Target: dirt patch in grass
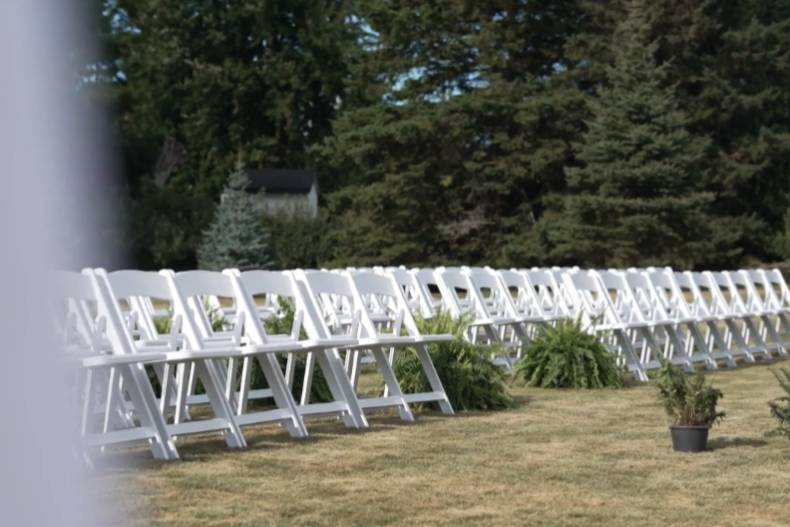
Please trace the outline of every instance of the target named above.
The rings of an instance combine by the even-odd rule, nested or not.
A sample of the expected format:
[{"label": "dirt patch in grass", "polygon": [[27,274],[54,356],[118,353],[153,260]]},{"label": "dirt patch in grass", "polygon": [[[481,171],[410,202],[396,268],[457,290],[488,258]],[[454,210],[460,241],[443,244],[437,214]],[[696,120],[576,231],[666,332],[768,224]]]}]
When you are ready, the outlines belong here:
[{"label": "dirt patch in grass", "polygon": [[429,412],[419,413],[417,424],[404,424],[392,415],[371,417],[372,430],[352,433],[333,420],[309,421],[310,439],[293,440],[280,428],[265,426],[244,429],[251,448],[232,452],[214,437],[190,438],[178,444],[183,461],[172,463],[153,462],[145,450],[111,454],[107,466],[91,478],[90,489],[100,501],[116,504],[117,513],[106,524],[120,525],[118,513],[130,525],[453,525],[714,525],[786,525],[790,516],[790,441],[763,435],[774,426],[765,402],[781,394],[768,365],[713,373],[712,380],[726,394],[721,404],[729,417],[711,432],[710,450],[697,455],[672,453],[666,421],[651,385],[640,385],[617,391],[514,389],[518,407],[504,412],[458,414],[455,418]]}]

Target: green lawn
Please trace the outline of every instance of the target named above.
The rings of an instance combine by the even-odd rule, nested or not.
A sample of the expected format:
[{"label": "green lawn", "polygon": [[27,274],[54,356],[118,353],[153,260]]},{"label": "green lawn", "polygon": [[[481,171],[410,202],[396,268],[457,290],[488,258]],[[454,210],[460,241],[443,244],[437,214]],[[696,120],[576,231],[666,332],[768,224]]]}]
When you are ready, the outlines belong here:
[{"label": "green lawn", "polygon": [[[619,391],[554,391],[538,389],[513,389],[518,407],[504,412],[467,413],[452,417],[424,411],[416,424],[404,424],[391,416],[372,417],[372,430],[351,433],[332,420],[310,422],[311,439],[291,440],[283,430],[270,426],[246,428],[249,450],[230,451],[210,436],[178,442],[183,461],[164,464],[151,460],[146,450],[109,455],[109,466],[92,477],[91,490],[102,502],[114,503],[130,524],[181,525],[608,525],[790,525],[790,440],[763,435],[775,426],[765,402],[782,394],[767,365],[713,373],[713,383],[724,391],[725,422],[711,431],[710,451],[699,454],[672,453],[666,420],[656,400],[653,386],[639,385]],[[115,515],[106,524],[119,524]]]}]

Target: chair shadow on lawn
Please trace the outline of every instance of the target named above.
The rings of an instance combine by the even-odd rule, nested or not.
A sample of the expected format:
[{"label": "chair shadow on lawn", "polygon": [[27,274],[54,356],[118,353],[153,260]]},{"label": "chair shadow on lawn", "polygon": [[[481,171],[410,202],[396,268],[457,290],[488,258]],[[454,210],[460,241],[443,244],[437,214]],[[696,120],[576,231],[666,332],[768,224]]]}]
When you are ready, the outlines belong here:
[{"label": "chair shadow on lawn", "polygon": [[[415,408],[415,422],[403,422],[393,408],[367,415],[371,427],[364,429],[347,428],[338,420],[328,417],[307,420],[309,437],[300,439],[289,436],[285,429],[269,425],[247,427],[243,429],[248,445],[247,449],[238,450],[228,449],[224,441],[215,434],[203,434],[185,438],[176,442],[181,458],[177,463],[204,462],[206,458],[224,452],[233,453],[266,449],[295,448],[307,448],[319,442],[340,440],[343,436],[363,434],[370,435],[390,431],[399,427],[419,427],[430,426],[441,421],[467,418],[504,412],[517,411],[532,402],[532,396],[512,393],[513,405],[501,410],[485,410],[459,411],[453,416],[448,416],[433,408]],[[99,473],[131,469],[136,470],[155,470],[171,463],[152,459],[147,449],[140,447],[109,452],[98,460]]]},{"label": "chair shadow on lawn", "polygon": [[[395,411],[387,410],[368,416],[370,428],[356,429],[345,427],[341,421],[326,417],[307,421],[309,434],[308,438],[293,438],[282,428],[269,425],[243,428],[249,448],[239,450],[229,449],[223,440],[216,434],[204,434],[188,437],[176,442],[181,458],[177,463],[187,463],[204,461],[208,457],[226,452],[242,454],[246,452],[267,449],[294,448],[308,448],[319,442],[339,440],[342,436],[355,435],[373,435],[400,427],[417,427],[428,426],[437,421],[458,416],[446,416],[439,411],[425,410],[416,413],[414,422],[405,422],[400,419]],[[105,455],[97,458],[97,475],[104,473],[130,469],[137,470],[155,470],[174,462],[151,459],[148,449],[139,447],[109,452]],[[468,413],[464,411],[461,416]]]},{"label": "chair shadow on lawn", "polygon": [[756,438],[734,437],[718,437],[708,440],[707,450],[716,450],[734,447],[749,447],[758,448],[768,445],[767,441]]}]

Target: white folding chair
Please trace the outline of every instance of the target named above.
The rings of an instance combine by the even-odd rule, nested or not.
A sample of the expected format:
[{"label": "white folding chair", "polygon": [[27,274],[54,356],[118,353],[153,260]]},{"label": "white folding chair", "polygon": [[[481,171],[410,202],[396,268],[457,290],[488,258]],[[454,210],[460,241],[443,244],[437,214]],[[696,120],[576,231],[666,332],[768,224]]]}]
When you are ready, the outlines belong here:
[{"label": "white folding chair", "polygon": [[570,302],[578,308],[582,322],[592,330],[603,335],[604,341],[617,358],[619,364],[624,366],[637,380],[644,381],[649,380],[645,369],[659,366],[658,362],[650,356],[651,348],[647,347],[642,350],[641,357],[637,355],[632,339],[634,330],[638,330],[644,333],[650,332],[645,324],[626,323],[621,321],[610,296],[599,276],[591,272],[583,271],[573,271],[562,274],[566,293],[574,298]]},{"label": "white folding chair", "polygon": [[[690,371],[694,369],[689,357],[685,355],[685,349],[672,323],[668,321],[655,322],[648,319],[649,315],[648,310],[641,305],[629,283],[626,274],[620,271],[590,271],[599,278],[607,294],[611,295],[613,306],[619,322],[628,326],[628,332],[631,336],[633,345],[641,349],[641,360],[643,367],[647,370],[658,368],[661,364],[656,360],[659,354],[676,365]],[[639,281],[637,276],[632,276],[633,281],[640,286],[644,284]]]},{"label": "white folding chair", "polygon": [[718,365],[711,354],[695,320],[670,316],[649,276],[646,271],[633,269],[623,273],[633,303],[631,307],[641,312],[643,319],[652,324],[655,330],[663,334],[665,338],[664,349],[664,356],[669,359],[681,359],[685,365],[692,369],[695,364],[702,364],[709,369],[717,369]]},{"label": "white folding chair", "polygon": [[521,323],[516,320],[505,317],[492,317],[488,311],[485,299],[481,297],[478,289],[472,281],[469,275],[456,268],[437,268],[434,273],[442,299],[443,308],[454,318],[471,317],[466,334],[467,339],[474,344],[491,346],[503,349],[504,353],[492,357],[493,363],[508,370],[512,369],[515,360],[511,355],[511,350],[515,348],[518,355],[525,342],[517,339],[506,340],[501,333],[503,327],[512,327]]},{"label": "white folding chair", "polygon": [[[311,324],[319,333],[319,338],[339,341],[337,348],[346,351],[351,383],[355,388],[359,375],[359,364],[358,353],[364,351],[370,352],[378,369],[384,378],[386,392],[383,396],[358,399],[360,407],[365,411],[390,407],[397,408],[402,419],[408,421],[415,420],[409,405],[409,399],[416,400],[411,394],[403,394],[394,371],[383,350],[396,346],[413,346],[415,342],[413,338],[393,334],[389,335],[377,334],[376,325],[371,319],[351,277],[348,273],[341,274],[322,271],[306,271],[298,270],[293,273],[298,285],[306,300],[312,303],[314,308],[304,316],[311,319]],[[350,345],[342,342],[349,337],[357,339],[358,343]]]},{"label": "white folding chair", "polygon": [[[676,273],[670,268],[659,269],[650,268],[644,271],[644,275],[651,285],[655,295],[655,302],[660,308],[668,319],[675,322],[679,328],[685,327],[687,345],[692,346],[709,358],[706,367],[718,369],[719,361],[723,361],[732,368],[736,365],[721,336],[718,340],[710,338],[710,329],[708,325],[712,326],[714,331],[719,335],[715,317],[707,317],[698,313],[694,316],[682,288],[675,279]],[[720,340],[723,347],[718,346]],[[705,333],[701,328],[705,328]],[[689,291],[689,295],[693,294]]]},{"label": "white folding chair", "polygon": [[729,278],[724,273],[718,272],[704,271],[701,276],[707,281],[708,289],[711,295],[711,306],[713,314],[721,316],[727,328],[726,338],[730,338],[737,348],[745,352],[745,357],[750,361],[754,361],[755,354],[767,360],[771,360],[772,356],[755,325],[751,314],[744,313],[738,301],[740,297],[732,292]]},{"label": "white folding chair", "polygon": [[[88,461],[93,449],[137,442],[147,442],[155,459],[178,460],[178,453],[156,404],[155,396],[142,365],[164,360],[162,355],[153,353],[140,355],[134,353],[130,337],[123,324],[120,314],[108,300],[106,291],[87,273],[58,272],[54,281],[57,290],[54,296],[53,316],[64,318],[57,326],[62,328],[62,346],[67,362],[77,367],[77,377],[82,378],[81,391],[82,416],[80,426],[81,445]],[[124,410],[131,413],[130,418],[107,423],[106,409],[114,410],[118,405],[112,402],[111,397],[124,397]]]},{"label": "white folding chair", "polygon": [[[168,421],[168,431],[172,437],[209,432],[221,432],[229,448],[246,448],[245,441],[223,389],[223,377],[219,362],[241,356],[241,350],[232,346],[216,346],[210,349],[204,343],[193,317],[193,310],[187,306],[187,302],[170,278],[171,272],[117,271],[108,275],[103,269],[97,269],[92,273],[96,280],[105,284],[112,305],[118,307],[123,299],[139,323],[151,315],[136,308],[157,300],[168,303],[172,306],[173,315],[182,321],[178,341],[179,350],[172,350],[173,340],[171,336],[147,335],[144,343],[136,345],[135,351],[141,353],[153,349],[165,355],[161,378],[161,391],[159,401],[160,412]],[[205,400],[210,406],[215,417],[196,420],[187,412],[189,392],[198,379],[206,391]]]},{"label": "white folding chair", "polygon": [[425,319],[432,318],[435,314],[433,303],[432,299],[426,296],[425,289],[421,286],[414,273],[403,267],[390,267],[385,269],[385,272],[393,277],[401,288],[409,306],[410,310],[413,315],[418,315]]},{"label": "white folding chair", "polygon": [[[770,316],[776,316],[765,304],[763,299],[759,294],[755,285],[752,281],[749,271],[726,271],[721,273],[727,281],[731,299],[731,308],[735,314],[743,314],[746,326],[754,333],[756,339],[764,345],[770,352],[774,352],[781,357],[786,357],[787,353],[784,342]],[[754,324],[756,319],[758,323]]]},{"label": "white folding chair", "polygon": [[[351,275],[357,303],[364,308],[360,322],[361,345],[365,345],[365,339],[383,344],[389,349],[388,363],[394,366],[397,349],[406,347],[413,349],[416,354],[431,388],[431,392],[402,394],[407,403],[425,402],[437,402],[443,413],[452,415],[454,412],[428,351],[427,345],[453,341],[454,336],[446,334],[421,334],[401,289],[393,277],[382,273],[364,272],[356,272]],[[385,398],[389,392],[389,387],[385,386]]]},{"label": "white folding chair", "polygon": [[776,313],[778,321],[777,331],[781,333],[790,333],[790,292],[782,274],[778,269],[766,270],[758,270],[766,297],[767,307]]},{"label": "white folding chair", "polygon": [[[299,348],[287,354],[285,373],[285,381],[289,389],[293,386],[296,354],[307,354],[306,369],[311,377],[303,384],[300,403],[296,408],[302,416],[338,414],[348,427],[363,428],[368,426],[366,419],[343,368],[336,347],[340,345],[351,345],[357,342],[355,338],[333,339],[324,338],[311,321],[315,318],[314,307],[303,297],[291,273],[275,271],[248,271],[226,270],[225,274],[232,276],[236,285],[237,303],[249,322],[246,333],[253,344],[288,343]],[[266,332],[260,316],[261,311],[256,303],[256,298],[264,297],[267,306],[277,305],[281,299],[291,302],[295,309],[293,325],[289,334],[271,334]],[[310,403],[313,364],[316,359],[334,400],[329,402]],[[245,357],[242,369],[242,387],[239,399],[239,406],[244,408],[249,397],[252,360]],[[261,390],[261,396],[269,396],[269,390]],[[307,339],[300,338],[303,331],[307,334]]]},{"label": "white folding chair", "polygon": [[[174,312],[183,316],[185,339],[196,348],[208,350],[226,350],[230,352],[227,361],[213,360],[212,365],[220,379],[224,379],[224,397],[232,411],[236,410],[235,421],[239,427],[270,422],[283,424],[292,437],[307,437],[307,430],[275,357],[275,353],[286,353],[302,350],[299,344],[284,342],[251,341],[246,334],[261,329],[254,308],[245,305],[237,314],[238,303],[245,300],[230,274],[200,270],[175,273],[168,271],[161,272],[167,279],[174,296]],[[276,409],[251,411],[239,401],[239,376],[237,370],[239,363],[249,359],[257,359],[270,390]],[[233,320],[235,325],[215,330],[205,309],[210,305],[204,300],[210,297],[217,299],[214,309],[222,309],[222,300],[234,306],[234,317],[221,316],[223,321]],[[247,395],[247,385],[241,388],[242,394]]]}]

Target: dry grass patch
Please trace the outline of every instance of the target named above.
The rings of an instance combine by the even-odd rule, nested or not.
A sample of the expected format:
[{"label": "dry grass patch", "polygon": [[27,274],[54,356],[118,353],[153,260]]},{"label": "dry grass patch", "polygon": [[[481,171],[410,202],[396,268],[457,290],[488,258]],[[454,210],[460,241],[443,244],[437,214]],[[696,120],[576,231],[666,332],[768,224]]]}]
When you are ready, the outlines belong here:
[{"label": "dry grass patch", "polygon": [[270,426],[245,429],[250,449],[230,452],[222,442],[206,436],[178,442],[183,461],[164,464],[152,461],[143,450],[108,457],[112,465],[93,477],[91,488],[99,500],[116,503],[130,524],[187,525],[564,525],[786,525],[790,519],[790,441],[763,435],[775,426],[765,402],[782,394],[768,366],[757,366],[713,373],[713,383],[725,392],[721,407],[729,417],[711,432],[710,451],[699,454],[672,453],[665,415],[657,402],[654,386],[640,385],[617,391],[546,390],[531,388],[513,389],[518,407],[504,412],[466,413],[451,418],[428,412],[420,415],[418,424],[406,425],[393,416],[372,417],[372,431],[350,432],[332,420],[310,421],[311,439],[291,440],[284,431]]}]

